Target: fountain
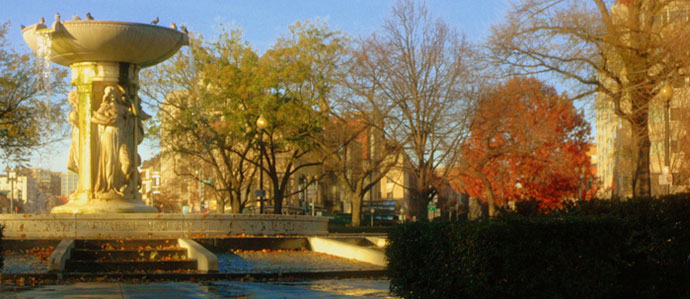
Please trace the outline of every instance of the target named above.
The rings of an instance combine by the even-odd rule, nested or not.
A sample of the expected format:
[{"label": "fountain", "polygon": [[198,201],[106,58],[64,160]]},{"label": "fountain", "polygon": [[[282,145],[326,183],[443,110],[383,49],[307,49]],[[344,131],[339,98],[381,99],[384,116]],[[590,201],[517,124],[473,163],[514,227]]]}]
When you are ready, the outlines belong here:
[{"label": "fountain", "polygon": [[138,74],[141,68],[157,64],[172,56],[184,45],[188,44],[187,34],[174,29],[153,25],[127,22],[92,20],[60,21],[56,20],[49,29],[43,22],[23,28],[23,36],[28,45],[47,62],[41,67],[46,68],[48,61],[71,67],[71,83],[77,88],[70,93],[69,98],[73,110],[70,114],[70,121],[73,125],[72,143],[67,168],[79,174],[77,191],[70,196],[68,203],[54,208],[51,213],[74,213],[87,214],[110,213],[156,213],[156,209],[144,204],[138,191],[141,182],[137,168],[141,161],[136,149],[143,138],[142,121],[149,117],[142,111],[138,91]]},{"label": "fountain", "polygon": [[3,238],[30,240],[101,238],[170,238],[248,235],[322,235],[327,233],[328,217],[296,215],[164,214],[143,203],[138,189],[141,182],[137,168],[141,161],[136,148],[142,140],[143,131],[141,121],[148,117],[141,109],[141,103],[138,95],[138,74],[141,69],[164,61],[190,42],[186,32],[154,25],[113,21],[89,20],[61,21],[57,19],[49,29],[43,22],[23,28],[23,37],[31,48],[49,61],[71,67],[71,82],[76,88],[69,93],[68,100],[72,108],[68,120],[73,125],[72,140],[67,167],[79,174],[78,187],[66,204],[53,208],[50,214],[0,214],[0,224],[4,227]]},{"label": "fountain", "polygon": [[[52,244],[56,246],[48,260],[49,275],[55,274],[60,278],[73,276],[82,279],[86,276],[103,278],[104,273],[118,277],[122,275],[138,275],[144,279],[152,272],[171,271],[167,274],[196,273],[201,277],[217,277],[220,268],[217,256],[191,238],[197,239],[208,247],[227,253],[228,249],[261,246],[304,250],[309,247],[316,251],[375,264],[372,271],[384,272],[380,268],[385,262],[383,251],[351,245],[345,242],[313,237],[327,234],[328,217],[301,215],[158,214],[156,209],[143,203],[138,190],[141,182],[137,168],[141,161],[136,149],[143,136],[142,121],[148,117],[142,110],[138,92],[138,74],[141,69],[164,61],[189,42],[186,32],[145,24],[93,20],[89,13],[86,20],[60,21],[58,16],[50,29],[42,23],[23,28],[23,37],[30,47],[44,58],[42,77],[46,75],[50,62],[71,67],[71,82],[76,88],[69,93],[68,100],[72,108],[68,120],[73,125],[72,142],[67,163],[67,168],[79,173],[78,187],[65,205],[54,208],[50,214],[0,214],[4,249]],[[217,244],[238,244],[221,249]],[[284,271],[280,268],[276,277],[282,277]],[[332,273],[342,275],[340,268]],[[365,240],[353,240],[358,245]],[[247,235],[260,237],[246,239]],[[134,257],[128,252],[136,250]],[[228,273],[227,278],[237,274]]]}]

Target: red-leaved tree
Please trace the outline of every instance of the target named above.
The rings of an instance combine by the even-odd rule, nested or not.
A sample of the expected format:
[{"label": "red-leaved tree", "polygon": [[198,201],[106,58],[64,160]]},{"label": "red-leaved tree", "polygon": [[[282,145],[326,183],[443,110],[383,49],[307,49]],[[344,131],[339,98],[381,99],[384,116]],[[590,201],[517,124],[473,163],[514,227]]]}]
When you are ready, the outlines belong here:
[{"label": "red-leaved tree", "polygon": [[558,205],[565,199],[586,198],[587,190],[592,188],[592,167],[587,155],[589,126],[582,114],[574,107],[572,102],[557,94],[555,90],[534,78],[515,78],[485,92],[478,108],[476,118],[470,129],[472,135],[462,148],[463,160],[457,168],[459,174],[456,178],[467,193],[480,198],[488,203],[490,216],[496,215],[496,206],[503,205],[512,200],[516,201],[532,199],[539,201],[542,208],[550,208]]}]

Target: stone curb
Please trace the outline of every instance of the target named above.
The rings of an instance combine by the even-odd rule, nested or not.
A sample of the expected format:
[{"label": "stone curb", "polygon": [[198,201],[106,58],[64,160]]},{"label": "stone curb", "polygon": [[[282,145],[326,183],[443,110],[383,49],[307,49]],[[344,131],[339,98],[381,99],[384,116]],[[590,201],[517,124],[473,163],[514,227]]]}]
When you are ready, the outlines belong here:
[{"label": "stone curb", "polygon": [[325,279],[348,278],[386,278],[386,270],[381,270],[328,271],[308,272],[257,273],[66,273],[62,275],[62,279],[57,273],[34,273],[12,274],[4,274],[0,275],[1,281],[13,281],[23,278],[33,278],[39,280],[70,281],[107,281],[112,280],[119,281],[131,279],[137,280],[156,281],[186,281],[217,280],[237,280],[241,281],[262,280],[310,280]]}]

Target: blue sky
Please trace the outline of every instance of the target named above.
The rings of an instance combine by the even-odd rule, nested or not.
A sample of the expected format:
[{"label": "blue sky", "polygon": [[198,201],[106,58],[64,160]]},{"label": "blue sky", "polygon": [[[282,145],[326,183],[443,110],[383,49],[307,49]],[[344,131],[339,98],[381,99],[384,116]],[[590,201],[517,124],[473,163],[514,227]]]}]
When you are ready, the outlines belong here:
[{"label": "blue sky", "polygon": [[[19,26],[36,24],[41,17],[45,17],[47,23],[52,23],[56,12],[60,13],[63,19],[71,19],[73,14],[77,14],[83,18],[88,11],[97,19],[148,23],[156,17],[160,19],[159,25],[168,26],[172,20],[179,25],[186,25],[191,31],[200,33],[207,37],[214,36],[217,24],[229,24],[241,27],[247,41],[260,51],[266,50],[279,36],[287,31],[288,26],[298,21],[318,19],[326,20],[331,27],[355,36],[365,36],[380,28],[385,18],[390,15],[390,7],[396,2],[392,0],[260,0],[249,1],[229,0],[161,0],[154,1],[144,0],[70,0],[54,1],[41,0],[11,1],[5,0],[0,5],[0,22],[11,21],[12,27],[8,38],[14,48],[22,53],[30,50],[21,37]],[[434,16],[443,18],[449,25],[464,33],[471,41],[480,42],[489,34],[491,25],[500,22],[509,6],[508,0],[426,0],[427,6]],[[35,154],[31,161],[31,167],[37,167],[60,171],[65,171],[68,143],[66,141]],[[144,160],[150,158],[156,149],[142,146],[139,151]]]},{"label": "blue sky", "polygon": [[[0,21],[10,20],[16,29],[10,37],[12,41],[28,51],[21,38],[19,24],[30,25],[38,22],[41,16],[45,17],[47,22],[53,22],[56,11],[60,13],[63,19],[70,19],[74,13],[82,17],[89,11],[96,19],[127,21],[147,23],[157,17],[161,20],[159,25],[167,26],[172,20],[179,25],[184,24],[192,31],[199,32],[207,36],[214,36],[214,29],[219,23],[239,25],[243,30],[247,39],[256,49],[263,50],[267,48],[283,33],[287,31],[287,27],[297,21],[319,18],[327,21],[331,27],[355,35],[367,35],[380,27],[385,17],[389,15],[393,0],[262,0],[249,1],[229,0],[174,0],[160,1],[138,0],[66,0],[60,1],[29,0],[25,1],[3,1],[0,11]],[[452,26],[463,32],[472,40],[480,40],[488,34],[490,25],[500,21],[509,5],[507,0],[427,0],[427,5],[432,14],[443,19]]]}]

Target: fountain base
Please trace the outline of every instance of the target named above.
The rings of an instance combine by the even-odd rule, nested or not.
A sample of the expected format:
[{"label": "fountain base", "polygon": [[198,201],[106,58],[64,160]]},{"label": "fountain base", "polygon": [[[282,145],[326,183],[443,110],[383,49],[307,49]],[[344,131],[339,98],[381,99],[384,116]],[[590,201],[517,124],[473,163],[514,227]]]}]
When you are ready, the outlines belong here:
[{"label": "fountain base", "polygon": [[56,214],[72,214],[76,213],[87,214],[99,214],[122,213],[156,213],[158,212],[156,208],[146,205],[140,201],[132,201],[120,199],[115,199],[113,200],[93,200],[87,203],[81,203],[77,201],[70,201],[69,203],[56,207],[51,210],[51,213]]},{"label": "fountain base", "polygon": [[298,215],[242,215],[220,214],[171,214],[151,213],[73,214],[0,214],[0,225],[4,226],[3,239],[88,239],[149,238],[219,237],[237,235],[275,236],[280,235],[324,235],[328,233],[327,228],[329,217]]}]

